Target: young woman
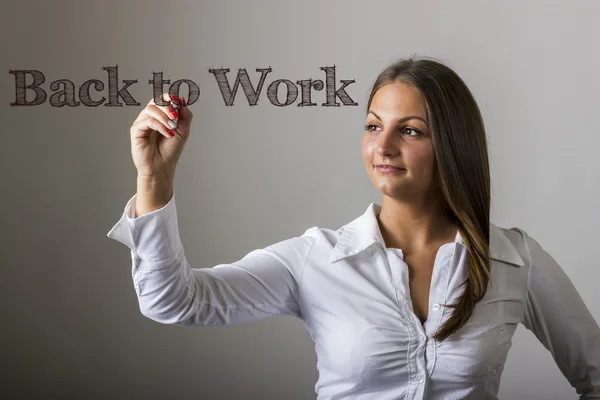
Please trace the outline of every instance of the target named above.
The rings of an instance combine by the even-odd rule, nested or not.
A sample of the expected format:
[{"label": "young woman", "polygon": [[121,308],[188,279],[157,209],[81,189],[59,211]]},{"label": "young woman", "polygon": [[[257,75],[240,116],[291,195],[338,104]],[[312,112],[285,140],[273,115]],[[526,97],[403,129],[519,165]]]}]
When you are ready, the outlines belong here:
[{"label": "young woman", "polygon": [[512,337],[519,323],[530,329],[550,353],[581,399],[600,399],[600,328],[564,271],[537,241],[520,228],[501,228],[490,222],[490,178],[486,136],[480,111],[469,89],[455,72],[436,60],[408,58],[393,63],[378,76],[368,101],[362,155],[367,174],[382,197],[381,204],[371,203],[363,214],[337,230],[314,227],[299,236],[250,252],[237,262],[192,270],[185,256],[178,229],[173,182],[177,162],[190,133],[192,114],[182,99],[159,106],[151,100],[131,127],[132,155],[138,172],[137,193],[130,199],[120,220],[107,235],[131,248],[134,284],[142,313],[157,322],[186,325],[222,325],[254,321],[277,315],[292,315],[301,318],[314,341],[318,360],[319,378],[315,388],[319,399],[495,399]]}]

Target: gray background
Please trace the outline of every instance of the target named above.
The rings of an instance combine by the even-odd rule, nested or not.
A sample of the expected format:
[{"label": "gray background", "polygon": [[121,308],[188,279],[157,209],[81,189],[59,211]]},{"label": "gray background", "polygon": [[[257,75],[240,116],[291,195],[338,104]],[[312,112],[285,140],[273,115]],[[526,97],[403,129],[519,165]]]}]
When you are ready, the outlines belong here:
[{"label": "gray background", "polygon": [[[184,151],[175,180],[180,231],[188,259],[195,268],[236,261],[252,250],[297,235],[314,226],[337,228],[362,214],[370,202],[382,200],[365,173],[360,151],[368,90],[379,71],[394,59],[415,54],[436,57],[455,69],[469,85],[481,107],[489,136],[493,192],[492,221],[503,227],[520,226],[542,243],[570,276],[597,321],[600,317],[600,302],[596,294],[600,273],[597,255],[600,194],[598,175],[600,64],[599,1],[243,1],[39,1],[4,2],[0,16],[3,143],[0,156],[2,229],[0,292],[2,370],[0,395],[47,398],[315,399],[316,359],[312,341],[299,320],[283,317],[229,327],[189,328],[158,324],[140,315],[132,282],[129,249],[105,236],[136,189],[136,172],[130,154],[129,127],[152,94],[148,81],[153,71],[164,71],[166,79],[192,78],[201,88],[200,101],[190,107],[195,115],[192,135]],[[249,107],[240,87],[234,107],[225,106],[209,68],[227,67],[232,83],[239,68],[246,68],[255,85],[260,75],[254,69],[272,67],[266,83],[279,79],[325,79],[321,66],[337,66],[337,79],[357,80],[346,90],[358,107],[274,107],[265,97],[266,85],[256,107]],[[139,79],[129,90],[141,107],[51,107],[48,102],[36,107],[9,107],[15,98],[14,79],[8,69],[38,69],[46,75],[45,90],[53,80],[68,78],[78,85],[93,77],[107,82],[102,66],[119,66],[119,79]],[[518,327],[498,394],[501,399],[575,399],[575,394],[548,353],[528,330]],[[324,91],[314,93],[313,102],[324,103]]]}]

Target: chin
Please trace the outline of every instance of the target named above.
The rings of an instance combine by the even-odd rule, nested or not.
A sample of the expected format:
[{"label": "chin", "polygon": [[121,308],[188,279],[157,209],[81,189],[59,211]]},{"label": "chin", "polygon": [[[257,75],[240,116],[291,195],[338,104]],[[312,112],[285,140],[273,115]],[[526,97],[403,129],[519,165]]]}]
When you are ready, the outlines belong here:
[{"label": "chin", "polygon": [[402,193],[401,185],[395,184],[397,185],[381,184],[375,184],[376,189],[382,194],[392,197],[396,197],[401,191]]}]

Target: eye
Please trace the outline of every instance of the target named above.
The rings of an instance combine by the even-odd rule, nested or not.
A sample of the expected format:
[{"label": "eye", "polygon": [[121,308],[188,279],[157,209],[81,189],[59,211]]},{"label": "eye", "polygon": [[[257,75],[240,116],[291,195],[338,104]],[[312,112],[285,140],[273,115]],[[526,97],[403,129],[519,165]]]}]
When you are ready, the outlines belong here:
[{"label": "eye", "polygon": [[364,129],[370,132],[372,132],[372,127],[377,128],[377,126],[370,124],[368,124],[364,126]]},{"label": "eye", "polygon": [[[419,131],[415,129],[406,127],[406,128],[403,129],[403,131],[411,131],[417,133],[418,135],[422,135],[423,134]],[[410,136],[412,136],[411,134]]]},{"label": "eye", "polygon": [[[407,132],[411,132],[416,133],[416,135],[412,134],[409,134],[409,136],[419,136],[423,134],[418,130],[412,128],[406,127],[401,130],[402,133],[409,131]],[[373,132],[375,128],[379,128],[375,125],[371,124],[368,124],[364,126],[364,129],[369,132]]]}]

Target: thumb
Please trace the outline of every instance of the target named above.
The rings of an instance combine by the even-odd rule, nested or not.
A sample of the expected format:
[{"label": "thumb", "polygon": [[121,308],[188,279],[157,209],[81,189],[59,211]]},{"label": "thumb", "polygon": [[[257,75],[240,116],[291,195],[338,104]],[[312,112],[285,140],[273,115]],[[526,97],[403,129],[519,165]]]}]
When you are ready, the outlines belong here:
[{"label": "thumb", "polygon": [[182,96],[181,101],[181,106],[179,110],[179,118],[178,122],[182,122],[183,123],[187,126],[189,126],[193,117],[192,113],[187,106],[187,102],[186,101]]},{"label": "thumb", "polygon": [[190,132],[193,115],[187,106],[185,99],[181,96],[179,103],[180,107],[177,110],[178,115],[177,122],[177,126],[173,129],[183,137],[187,137]]}]

